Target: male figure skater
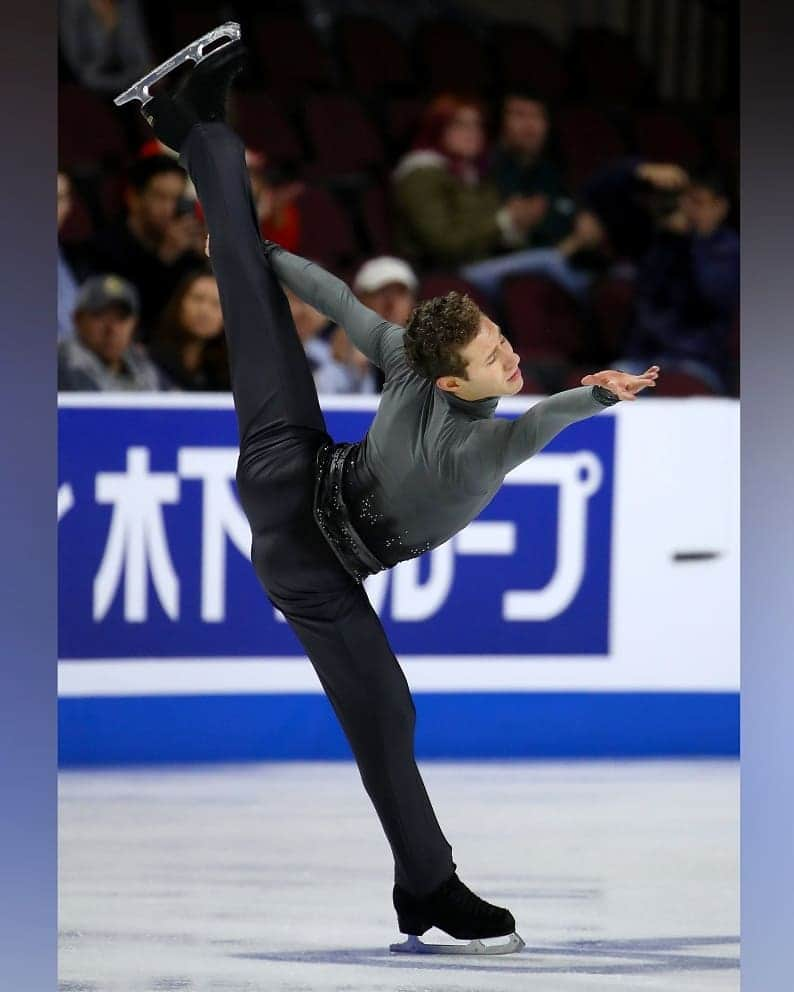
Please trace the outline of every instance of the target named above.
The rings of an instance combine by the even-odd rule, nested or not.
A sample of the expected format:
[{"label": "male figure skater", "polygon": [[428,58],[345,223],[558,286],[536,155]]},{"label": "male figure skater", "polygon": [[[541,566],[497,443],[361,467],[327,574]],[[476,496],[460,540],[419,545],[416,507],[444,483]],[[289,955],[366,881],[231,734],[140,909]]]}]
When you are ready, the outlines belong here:
[{"label": "male figure skater", "polygon": [[[481,900],[458,879],[450,847],[437,821],[414,759],[415,709],[407,683],[361,582],[366,576],[440,545],[471,521],[494,496],[508,471],[536,452],[566,426],[654,384],[656,368],[639,377],[611,371],[585,377],[583,386],[548,398],[511,423],[493,416],[499,396],[516,394],[522,385],[517,357],[497,326],[468,299],[453,293],[417,306],[406,329],[389,323],[362,305],[344,283],[307,261],[260,240],[241,141],[225,122],[226,94],[242,57],[234,44],[201,59],[174,96],[160,94],[145,102],[142,111],[160,140],[178,152],[197,189],[208,226],[210,255],[220,289],[240,443],[236,483],[253,533],[252,562],[268,598],[284,615],[305,649],[345,733],[396,861],[393,899],[401,932],[410,938],[393,950],[439,949],[417,939],[434,925],[470,945],[453,945],[466,952],[504,953],[522,948],[511,912]],[[346,329],[354,344],[385,372],[386,381],[378,413],[366,437],[356,444],[335,444],[328,435],[305,354],[295,330],[280,282]],[[480,939],[511,935],[509,942],[493,949]]]}]

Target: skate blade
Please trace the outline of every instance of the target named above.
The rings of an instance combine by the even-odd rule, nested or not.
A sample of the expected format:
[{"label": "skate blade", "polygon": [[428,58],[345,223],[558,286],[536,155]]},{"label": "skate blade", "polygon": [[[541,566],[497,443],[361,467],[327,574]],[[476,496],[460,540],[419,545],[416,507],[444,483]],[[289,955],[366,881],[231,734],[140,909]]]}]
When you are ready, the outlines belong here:
[{"label": "skate blade", "polygon": [[[229,21],[198,38],[137,81],[129,88],[114,99],[114,105],[121,106],[137,98],[144,105],[151,99],[149,88],[173,70],[191,59],[197,63],[223,49],[241,38],[240,23]],[[213,48],[211,52],[205,52],[203,49],[222,39],[226,39],[224,43]]]},{"label": "skate blade", "polygon": [[475,939],[466,944],[426,944],[416,936],[408,936],[405,942],[390,945],[390,951],[396,953],[422,954],[489,955],[501,955],[519,952],[525,947],[525,941],[516,933],[512,933],[506,943],[496,944],[486,944],[483,940]]}]

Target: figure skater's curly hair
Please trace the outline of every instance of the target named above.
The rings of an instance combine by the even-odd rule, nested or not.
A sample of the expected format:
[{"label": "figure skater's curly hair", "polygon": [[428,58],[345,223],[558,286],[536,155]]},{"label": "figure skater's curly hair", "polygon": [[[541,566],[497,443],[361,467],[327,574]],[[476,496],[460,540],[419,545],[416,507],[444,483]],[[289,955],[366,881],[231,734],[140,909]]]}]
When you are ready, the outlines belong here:
[{"label": "figure skater's curly hair", "polygon": [[476,336],[480,325],[481,311],[475,302],[467,295],[452,291],[447,294],[421,303],[414,309],[405,330],[404,345],[408,363],[417,374],[431,380],[447,375],[467,379],[467,362],[459,352]]}]

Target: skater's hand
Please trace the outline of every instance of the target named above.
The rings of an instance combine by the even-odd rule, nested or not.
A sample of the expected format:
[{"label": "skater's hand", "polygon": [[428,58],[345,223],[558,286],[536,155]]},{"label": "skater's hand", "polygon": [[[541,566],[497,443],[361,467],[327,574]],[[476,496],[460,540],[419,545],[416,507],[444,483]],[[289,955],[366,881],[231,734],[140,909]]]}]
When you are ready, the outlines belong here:
[{"label": "skater's hand", "polygon": [[588,375],[582,378],[581,384],[587,386],[600,386],[607,389],[616,395],[622,400],[635,400],[637,393],[648,387],[654,388],[660,371],[658,366],[652,366],[641,375],[635,375],[615,370],[608,370]]},{"label": "skater's hand", "polygon": [[205,254],[209,259],[210,255],[210,238],[209,234],[207,234],[204,251]]}]

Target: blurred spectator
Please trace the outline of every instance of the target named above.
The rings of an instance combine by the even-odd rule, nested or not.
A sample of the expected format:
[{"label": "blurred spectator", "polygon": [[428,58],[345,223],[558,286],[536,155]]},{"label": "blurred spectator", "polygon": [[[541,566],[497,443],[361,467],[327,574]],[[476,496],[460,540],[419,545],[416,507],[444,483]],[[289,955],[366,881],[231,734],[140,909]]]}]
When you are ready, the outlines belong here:
[{"label": "blurred spectator", "polygon": [[302,343],[316,384],[320,372],[333,361],[332,350],[329,340],[336,325],[326,317],[298,297],[289,288],[284,288],[297,333]]},{"label": "blurred spectator", "polygon": [[616,261],[635,263],[650,246],[655,230],[655,217],[688,181],[686,171],[674,164],[644,162],[633,157],[618,161],[597,173],[583,188],[583,207],[574,214],[572,230],[554,248],[528,249],[461,268],[461,275],[497,303],[502,281],[509,276],[528,274],[539,275],[552,280],[581,301],[585,298],[595,278]]},{"label": "blurred spectator", "polygon": [[497,186],[504,201],[516,195],[530,198],[537,208],[533,223],[528,230],[527,245],[540,247],[555,244],[571,231],[574,204],[564,187],[560,174],[547,153],[549,126],[548,110],[544,102],[532,93],[511,89],[504,99],[502,112],[501,133],[491,161],[490,176]]},{"label": "blurred spectator", "polygon": [[674,163],[647,162],[634,156],[614,162],[597,172],[584,186],[582,192],[583,205],[597,216],[605,231],[610,252],[614,258],[636,261],[645,253],[655,235],[656,219],[667,210],[669,205],[688,184],[689,178],[685,170]]},{"label": "blurred spectator", "polygon": [[[400,259],[389,256],[381,256],[369,260],[362,265],[352,283],[353,290],[362,302],[385,320],[402,326],[406,324],[416,304],[417,278],[410,266]],[[318,390],[323,393],[368,394],[379,392],[383,384],[382,373],[352,344],[343,328],[337,326],[330,336],[332,361],[319,372],[317,378]]]},{"label": "blurred spectator", "polygon": [[413,149],[400,160],[393,174],[396,221],[396,239],[401,253],[422,267],[454,266],[488,257],[507,246],[517,247],[524,243],[528,232],[539,220],[538,202],[529,197],[515,196],[502,205],[496,185],[485,179],[486,139],[483,112],[480,102],[444,94],[434,100],[425,111]]},{"label": "blurred spectator", "polygon": [[179,389],[201,391],[229,391],[230,383],[226,346],[223,331],[223,318],[217,282],[209,268],[190,273],[180,285],[165,310],[151,342],[149,350],[151,357],[167,374],[170,379]]},{"label": "blurred spectator", "polygon": [[63,57],[76,78],[85,88],[110,96],[116,96],[148,71],[152,63],[151,51],[137,0],[60,0],[59,19],[59,35]]},{"label": "blurred spectator", "polygon": [[296,201],[304,189],[304,184],[291,178],[277,167],[269,166],[265,153],[245,150],[254,201],[263,238],[275,242],[291,252],[296,252],[300,245],[301,228],[299,207]]},{"label": "blurred spectator", "polygon": [[354,277],[352,288],[363,304],[390,322],[402,326],[406,325],[417,302],[418,279],[409,265],[401,259],[389,256],[379,256],[364,263]]},{"label": "blurred spectator", "polygon": [[100,232],[93,242],[94,272],[114,271],[135,283],[141,298],[141,321],[140,336],[147,341],[163,309],[187,273],[204,265],[200,254],[203,231],[194,209],[194,202],[186,196],[186,173],[172,157],[161,155],[150,155],[135,162],[129,171],[126,195],[127,218]]},{"label": "blurred spectator", "polygon": [[630,371],[646,363],[682,371],[698,377],[717,393],[724,393],[730,357],[728,343],[739,292],[739,235],[725,224],[730,208],[729,197],[721,179],[713,175],[695,176],[686,188],[658,206],[654,217],[655,233],[638,266],[635,293],[635,316],[624,359],[619,359],[618,366]]},{"label": "blurred spectator", "polygon": [[[58,339],[70,337],[73,332],[73,316],[78,294],[78,281],[77,276],[65,254],[63,247],[59,239],[58,245],[57,272],[57,305]],[[57,175],[57,225],[59,233],[72,209],[72,196],[71,181],[65,173],[59,171]]]},{"label": "blurred spectator", "polygon": [[572,230],[555,247],[528,249],[463,267],[459,272],[463,277],[498,305],[502,281],[509,276],[530,274],[544,277],[556,283],[580,301],[584,300],[592,284],[595,275],[609,263],[605,251],[605,231],[597,216],[590,211],[582,210],[575,213]]},{"label": "blurred spectator", "polygon": [[78,295],[74,316],[75,336],[58,343],[58,390],[70,391],[160,390],[168,387],[168,383],[140,346],[132,343],[139,311],[139,297],[133,285],[116,275],[93,276],[85,282]]}]

